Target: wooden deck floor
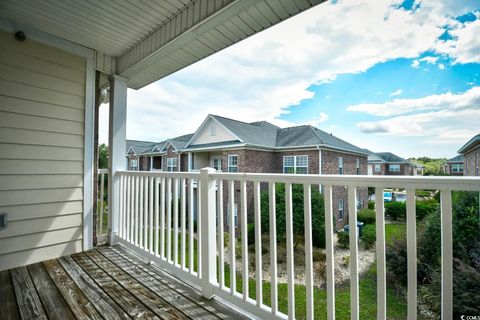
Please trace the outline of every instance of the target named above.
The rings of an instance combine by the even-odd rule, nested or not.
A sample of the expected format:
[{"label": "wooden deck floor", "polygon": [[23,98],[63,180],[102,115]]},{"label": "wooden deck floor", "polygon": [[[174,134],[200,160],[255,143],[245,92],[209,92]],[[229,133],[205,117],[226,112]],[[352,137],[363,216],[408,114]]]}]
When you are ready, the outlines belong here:
[{"label": "wooden deck floor", "polygon": [[120,246],[98,248],[90,251],[0,272],[0,319],[174,319],[246,319],[244,316],[226,307],[217,301],[204,299],[198,292],[136,257]]}]

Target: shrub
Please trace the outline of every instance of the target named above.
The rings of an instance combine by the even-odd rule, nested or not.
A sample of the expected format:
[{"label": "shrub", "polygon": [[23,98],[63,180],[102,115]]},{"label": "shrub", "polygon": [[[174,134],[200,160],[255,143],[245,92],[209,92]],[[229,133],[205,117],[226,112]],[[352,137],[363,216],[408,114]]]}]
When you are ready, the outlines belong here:
[{"label": "shrub", "polygon": [[248,244],[250,245],[255,243],[255,225],[253,223],[249,223],[248,225],[247,223],[247,236]]},{"label": "shrub", "polygon": [[341,231],[337,233],[338,240],[337,244],[339,248],[346,249],[350,248],[349,247],[349,233],[342,231]]},{"label": "shrub", "polygon": [[375,224],[375,219],[376,221],[375,214],[376,214],[374,210],[370,209],[362,209],[358,211],[357,216],[357,220],[362,222],[365,224]]},{"label": "shrub", "polygon": [[417,197],[428,198],[432,197],[431,196],[431,192],[427,190],[416,190],[415,193]]},{"label": "shrub", "polygon": [[402,219],[402,220],[406,218],[406,204],[402,202],[388,202],[386,203],[385,204],[385,214],[391,218],[392,219],[397,220]]},{"label": "shrub", "polygon": [[369,224],[364,227],[361,239],[365,248],[369,249],[374,246],[376,239],[376,230],[375,225],[371,224]]},{"label": "shrub", "polygon": [[373,201],[369,201],[368,204],[368,209],[374,210],[375,208],[375,202]]},{"label": "shrub", "polygon": [[[315,247],[325,248],[324,205],[323,197],[320,193],[317,188],[311,187],[311,194],[312,222],[312,242]],[[293,226],[293,233],[297,236],[304,236],[304,212],[303,185],[293,184],[292,187]],[[286,237],[286,226],[285,195],[285,188],[284,184],[276,184],[276,221],[277,241],[284,241]],[[261,200],[262,232],[269,232],[269,198],[268,191],[266,190],[261,192]]]},{"label": "shrub", "polygon": [[423,220],[426,216],[432,213],[437,211],[439,207],[438,203],[434,200],[426,200],[424,201],[417,201],[416,204],[416,216],[418,221],[419,221]]},{"label": "shrub", "polygon": [[342,259],[342,265],[345,267],[349,267],[350,263],[350,256],[343,256]]},{"label": "shrub", "polygon": [[314,275],[320,279],[324,279],[326,274],[326,263],[322,261],[321,261],[317,263],[316,263],[314,267]]},{"label": "shrub", "polygon": [[396,240],[386,247],[386,254],[387,276],[388,281],[394,284],[394,286],[401,285],[406,288],[407,282],[407,246],[406,239],[400,239]]},{"label": "shrub", "polygon": [[317,250],[313,250],[313,257],[312,257],[314,262],[322,261],[326,261],[326,255],[323,251]]}]

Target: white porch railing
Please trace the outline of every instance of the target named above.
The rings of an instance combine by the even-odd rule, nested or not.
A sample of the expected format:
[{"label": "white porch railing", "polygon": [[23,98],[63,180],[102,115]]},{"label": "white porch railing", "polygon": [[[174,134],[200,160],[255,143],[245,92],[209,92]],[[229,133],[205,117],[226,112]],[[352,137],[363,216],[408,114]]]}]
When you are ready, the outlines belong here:
[{"label": "white porch railing", "polygon": [[[161,266],[173,274],[199,287],[207,298],[216,295],[262,319],[295,319],[294,258],[292,184],[302,184],[304,189],[305,235],[305,274],[307,319],[314,319],[312,241],[311,185],[324,185],[326,247],[327,319],[335,319],[335,299],[332,186],[344,186],[348,188],[349,221],[351,226],[356,219],[356,188],[375,187],[376,198],[377,319],[386,319],[386,276],[385,231],[383,188],[405,188],[407,196],[408,319],[417,319],[417,270],[415,196],[415,189],[440,190],[441,194],[442,319],[451,319],[453,310],[452,221],[452,190],[469,191],[480,191],[480,179],[471,177],[431,177],[312,175],[221,173],[212,169],[203,169],[199,172],[117,172],[116,179],[120,186],[119,203],[120,211],[113,217],[118,220],[118,242]],[[240,224],[242,268],[242,294],[236,287],[236,229],[227,227],[229,235],[230,286],[226,285],[225,272],[227,266],[224,251],[224,185],[229,212],[234,212],[234,196],[239,195],[241,221],[247,221],[247,184],[253,185],[255,254],[256,298],[249,294],[248,234],[246,223]],[[278,306],[278,294],[275,184],[285,184],[288,314],[280,312]],[[267,306],[263,300],[261,209],[261,185],[268,185],[269,201],[269,214],[271,305]],[[350,228],[350,273],[351,319],[359,319],[359,288],[357,228]],[[228,226],[234,226],[234,216],[230,213]]]}]

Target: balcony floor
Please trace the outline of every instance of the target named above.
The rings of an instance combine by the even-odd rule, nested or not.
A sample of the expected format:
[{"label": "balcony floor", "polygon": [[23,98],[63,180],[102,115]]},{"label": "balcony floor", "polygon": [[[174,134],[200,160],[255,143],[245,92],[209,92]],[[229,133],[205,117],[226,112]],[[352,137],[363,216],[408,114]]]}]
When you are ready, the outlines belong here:
[{"label": "balcony floor", "polygon": [[217,301],[204,299],[199,292],[135,256],[119,245],[112,247],[102,247],[89,251],[0,272],[0,319],[141,319],[245,319],[247,318]]}]

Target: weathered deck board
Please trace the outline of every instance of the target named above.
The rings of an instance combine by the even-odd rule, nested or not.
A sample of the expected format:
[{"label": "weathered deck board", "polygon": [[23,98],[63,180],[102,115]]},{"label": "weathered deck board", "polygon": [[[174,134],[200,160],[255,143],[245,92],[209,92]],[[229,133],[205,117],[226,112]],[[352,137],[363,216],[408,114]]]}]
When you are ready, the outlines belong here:
[{"label": "weathered deck board", "polygon": [[101,315],[97,311],[80,289],[72,280],[60,265],[57,260],[50,260],[42,262],[46,270],[63,296],[66,302],[78,319],[102,319]]},{"label": "weathered deck board", "polygon": [[27,267],[41,301],[46,314],[49,319],[68,320],[72,320],[76,319],[59,291],[46,271],[41,263],[37,263],[27,266]]},{"label": "weathered deck board", "polygon": [[126,290],[112,278],[116,274],[108,274],[97,266],[92,260],[82,253],[83,254],[74,254],[72,256],[79,266],[83,268],[102,289],[130,316],[134,318],[153,319],[161,319],[143,305],[138,299]]},{"label": "weathered deck board", "polygon": [[139,299],[151,310],[160,317],[166,319],[189,319],[187,316],[167,302],[148,288],[138,283],[130,276],[126,272],[119,268],[104,257],[104,256],[93,250],[84,253],[102,269],[110,275],[114,275],[114,279],[129,292]]},{"label": "weathered deck board", "polygon": [[98,251],[104,256],[117,266],[122,269],[136,280],[144,285],[171,304],[182,310],[185,314],[194,319],[221,319],[209,311],[166,285],[161,281],[157,279],[157,277],[142,266],[135,262],[128,260],[110,249],[105,249],[99,248]]},{"label": "weathered deck board", "polygon": [[210,300],[204,299],[198,291],[152,265],[145,260],[134,255],[122,246],[102,247],[90,251],[0,272],[0,319],[104,319],[109,320],[118,319],[122,320],[133,319],[205,319],[210,320],[227,319],[249,319],[244,315],[232,310],[214,299]]},{"label": "weathered deck board", "polygon": [[178,281],[172,280],[172,277],[162,272],[156,267],[151,265],[146,262],[141,260],[128,250],[121,246],[115,246],[113,247],[109,247],[108,249],[118,254],[129,261],[132,264],[138,267],[141,267],[148,272],[150,276],[154,277],[158,280],[178,293],[181,294],[209,311],[213,314],[222,319],[250,319],[247,317],[229,308],[217,301],[205,299],[200,292]]},{"label": "weathered deck board", "polygon": [[131,319],[102,289],[97,285],[83,269],[79,267],[73,259],[69,256],[57,259],[65,270],[90,301],[95,301],[95,307],[106,320],[121,319]]},{"label": "weathered deck board", "polygon": [[11,281],[10,274],[10,270],[5,270],[0,272],[0,319],[20,319],[20,315],[19,315],[17,306],[15,293]]},{"label": "weathered deck board", "polygon": [[40,300],[37,294],[36,290],[27,270],[25,267],[19,267],[11,270],[11,276],[15,293],[17,300],[18,309],[22,319],[47,319]]}]

